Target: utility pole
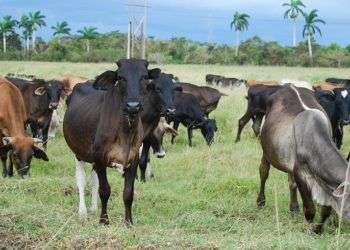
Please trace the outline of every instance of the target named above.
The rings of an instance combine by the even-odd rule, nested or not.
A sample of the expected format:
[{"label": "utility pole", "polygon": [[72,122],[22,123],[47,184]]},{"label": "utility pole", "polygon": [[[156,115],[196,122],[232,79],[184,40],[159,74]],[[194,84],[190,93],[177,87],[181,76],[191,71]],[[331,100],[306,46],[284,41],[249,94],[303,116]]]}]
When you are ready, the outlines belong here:
[{"label": "utility pole", "polygon": [[[146,59],[146,53],[147,31],[147,18],[148,12],[147,8],[149,8],[148,4],[148,0],[138,0],[139,3],[131,3],[129,1],[124,5],[128,7],[129,15],[129,24],[128,35],[127,56],[134,58],[133,48],[134,50],[134,44],[138,39],[135,38],[140,37],[140,42],[137,48],[139,48],[139,55],[137,55],[143,59]],[[133,11],[136,9],[138,10],[143,7],[143,16],[136,17],[138,11]],[[144,3],[140,3],[141,1]]]}]

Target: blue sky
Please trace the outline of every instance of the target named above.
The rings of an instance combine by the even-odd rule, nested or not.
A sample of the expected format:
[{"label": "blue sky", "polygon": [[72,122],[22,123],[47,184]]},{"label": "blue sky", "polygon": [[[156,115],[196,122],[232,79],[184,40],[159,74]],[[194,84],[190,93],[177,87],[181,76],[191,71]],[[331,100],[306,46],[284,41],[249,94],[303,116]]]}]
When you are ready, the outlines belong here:
[{"label": "blue sky", "polygon": [[[148,0],[149,7],[148,34],[160,38],[169,38],[175,36],[183,36],[200,41],[232,44],[235,40],[234,35],[229,26],[232,16],[235,11],[245,12],[251,15],[249,30],[241,37],[245,39],[254,35],[258,35],[267,40],[274,40],[284,44],[291,44],[291,26],[289,21],[283,19],[284,8],[280,5],[286,1],[273,0]],[[35,10],[41,10],[46,16],[48,26],[39,31],[39,35],[47,39],[52,33],[50,27],[58,21],[68,21],[74,33],[84,26],[96,26],[100,32],[116,30],[127,31],[128,17],[132,14],[139,16],[142,9],[131,9],[124,4],[129,3],[143,3],[142,0],[64,0],[0,0],[0,17],[9,14],[17,18],[23,14]],[[322,28],[323,36],[317,40],[324,45],[334,42],[343,45],[350,45],[350,0],[304,0],[308,10],[315,8],[319,9],[320,16],[328,23]],[[302,19],[299,20],[299,41],[301,38]]]}]

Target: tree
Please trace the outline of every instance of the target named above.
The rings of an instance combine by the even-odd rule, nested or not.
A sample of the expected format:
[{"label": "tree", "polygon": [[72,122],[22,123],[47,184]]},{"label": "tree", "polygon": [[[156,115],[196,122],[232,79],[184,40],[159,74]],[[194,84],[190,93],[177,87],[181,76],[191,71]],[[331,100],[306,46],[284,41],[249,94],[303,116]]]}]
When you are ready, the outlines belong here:
[{"label": "tree", "polygon": [[235,12],[233,19],[230,25],[231,29],[235,28],[236,36],[236,48],[235,53],[236,57],[238,56],[238,52],[240,43],[239,36],[240,32],[241,32],[248,29],[249,24],[248,20],[250,17],[250,16],[244,13]]},{"label": "tree", "polygon": [[97,36],[98,35],[97,28],[93,27],[85,27],[81,30],[76,31],[81,34],[83,39],[84,40],[85,40],[86,49],[89,54],[90,50],[90,40],[95,39]]},{"label": "tree", "polygon": [[51,27],[54,31],[53,36],[58,37],[59,41],[62,35],[70,35],[70,33],[71,29],[68,27],[68,23],[65,21],[61,22],[57,22],[56,25]]},{"label": "tree", "polygon": [[7,35],[8,37],[9,33],[13,32],[16,25],[17,25],[17,21],[13,19],[12,18],[12,17],[8,15],[3,18],[3,19],[0,23],[0,33],[2,34],[3,40],[3,52],[6,53],[7,47],[7,43],[6,45],[7,39]]},{"label": "tree", "polygon": [[32,24],[29,17],[26,15],[22,15],[22,16],[19,23],[19,27],[23,29],[22,34],[25,41],[25,45],[26,51],[29,51],[30,47],[30,43],[29,42],[30,38],[32,35]]},{"label": "tree", "polygon": [[317,23],[326,24],[326,22],[324,20],[320,19],[317,13],[318,11],[317,9],[313,9],[309,14],[305,13],[304,12],[305,24],[303,30],[303,36],[304,38],[307,37],[309,53],[310,61],[312,64],[313,60],[312,43],[312,39],[315,39],[315,36],[317,32],[321,37],[322,35],[322,33],[319,27],[316,25]]},{"label": "tree", "polygon": [[289,19],[293,20],[293,47],[296,47],[297,43],[296,34],[296,25],[297,25],[296,21],[299,15],[300,14],[304,14],[302,8],[305,7],[305,6],[301,0],[290,0],[290,3],[285,3],[281,5],[289,8],[285,11],[284,16],[285,19],[289,18]]},{"label": "tree", "polygon": [[35,51],[36,39],[36,33],[37,29],[43,26],[46,26],[46,24],[44,20],[45,16],[39,11],[34,11],[36,12],[31,12],[29,13],[29,17],[32,28],[32,46],[34,51]]}]

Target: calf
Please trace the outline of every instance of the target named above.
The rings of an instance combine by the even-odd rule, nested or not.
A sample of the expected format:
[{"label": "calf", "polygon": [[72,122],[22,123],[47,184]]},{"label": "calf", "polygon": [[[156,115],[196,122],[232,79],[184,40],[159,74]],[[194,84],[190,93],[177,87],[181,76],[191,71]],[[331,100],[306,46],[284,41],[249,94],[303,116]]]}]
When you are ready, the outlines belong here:
[{"label": "calf", "polygon": [[64,136],[68,145],[75,155],[76,159],[76,175],[80,198],[79,213],[81,217],[87,216],[84,198],[85,178],[84,166],[86,161],[93,164],[92,178],[93,182],[92,201],[92,210],[97,210],[97,186],[102,204],[100,219],[101,223],[108,224],[107,205],[110,194],[110,187],[107,177],[107,167],[114,167],[122,169],[125,181],[123,195],[125,211],[125,223],[128,225],[132,224],[132,208],[134,189],[134,184],[139,158],[139,149],[143,141],[144,131],[141,120],[141,111],[142,107],[140,94],[145,85],[146,79],[153,77],[153,71],[148,72],[148,62],[144,60],[128,59],[122,59],[117,62],[118,66],[118,71],[108,71],[97,77],[93,84],[94,88],[102,91],[92,90],[88,84],[79,84],[74,88],[72,93],[67,100],[68,107],[64,118],[63,127]]},{"label": "calf", "polygon": [[13,78],[7,77],[7,80],[13,84],[21,91],[24,101],[27,113],[27,118],[26,122],[31,128],[34,137],[39,137],[39,133],[42,132],[43,144],[45,150],[47,146],[48,136],[49,130],[52,117],[53,111],[57,109],[62,92],[63,88],[60,82],[53,80],[45,82],[45,81],[36,79],[32,81],[25,80],[17,78]]},{"label": "calf", "polygon": [[[217,132],[216,121],[212,119],[208,119],[204,112],[202,111],[200,106],[197,100],[193,95],[179,92],[175,94],[175,109],[176,107],[175,115],[171,116],[166,120],[169,122],[174,122],[174,128],[177,132],[178,127],[180,123],[187,127],[189,146],[191,147],[192,145],[193,129],[200,129],[202,134],[206,141],[209,146],[213,143],[214,139],[215,132]],[[172,143],[174,143],[174,135],[172,138]]]},{"label": "calf", "polygon": [[333,91],[325,90],[320,90],[315,92],[315,96],[317,100],[326,112],[331,123],[332,129],[333,139],[336,144],[337,148],[340,149],[342,144],[343,136],[343,126],[350,123],[349,117],[350,103],[350,97],[347,90],[343,88],[333,89]]},{"label": "calf", "polygon": [[[347,174],[347,163],[335,146],[331,139],[332,135],[330,123],[325,113],[314,97],[312,91],[302,88],[298,89],[291,85],[284,87],[271,96],[268,101],[265,121],[260,135],[263,152],[260,168],[260,174],[261,184],[257,202],[259,206],[265,206],[265,184],[269,174],[270,164],[276,168],[289,174],[291,195],[290,210],[298,211],[297,196],[297,187],[301,195],[303,203],[305,217],[312,231],[316,233],[321,233],[323,229],[323,224],[330,215],[333,208],[343,218],[350,219],[350,197],[346,190],[349,185],[350,178]],[[319,223],[313,224],[316,211],[313,200],[321,204],[321,218]],[[340,209],[344,203],[344,210]]]},{"label": "calf", "polygon": [[273,86],[258,84],[259,85],[252,86],[248,89],[247,102],[248,102],[247,109],[245,113],[239,120],[238,125],[238,129],[236,138],[235,143],[239,142],[241,138],[241,134],[244,127],[249,121],[251,118],[253,121],[253,129],[257,137],[258,136],[262,120],[266,112],[266,107],[268,98],[277,91],[283,87],[278,85]]},{"label": "calf", "polygon": [[219,85],[219,84],[223,77],[219,75],[207,74],[205,78],[206,80],[206,84],[209,85]]},{"label": "calf", "polygon": [[224,94],[213,88],[204,86],[198,86],[193,84],[187,83],[180,83],[183,92],[191,94],[196,97],[199,103],[202,110],[205,114],[207,116],[213,111],[216,109],[219,102],[222,96],[226,96],[228,95]]},{"label": "calf", "polygon": [[[3,176],[13,176],[13,165],[14,165],[19,175],[23,178],[28,177],[30,169],[32,157],[48,161],[47,154],[38,147],[36,145],[40,140],[30,137],[25,134],[24,126],[26,119],[26,114],[24,102],[20,91],[12,84],[8,80],[1,78],[0,81],[0,155],[3,166]],[[6,163],[9,151],[11,154],[11,160],[8,169]]]}]

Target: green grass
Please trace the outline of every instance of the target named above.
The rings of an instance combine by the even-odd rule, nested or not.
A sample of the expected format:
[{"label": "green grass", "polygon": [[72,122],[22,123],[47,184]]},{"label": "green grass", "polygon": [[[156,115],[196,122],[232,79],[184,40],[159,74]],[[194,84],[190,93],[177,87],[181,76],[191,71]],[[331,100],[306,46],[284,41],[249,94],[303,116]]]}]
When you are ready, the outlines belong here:
[{"label": "green grass", "polygon": [[[324,235],[318,236],[306,234],[306,227],[302,213],[293,217],[289,214],[289,196],[287,175],[272,168],[267,185],[267,203],[265,208],[259,210],[256,205],[256,199],[259,186],[258,167],[261,155],[261,148],[249,125],[245,129],[240,143],[234,144],[238,118],[245,112],[246,102],[244,98],[245,88],[221,90],[230,95],[223,98],[217,110],[213,112],[212,117],[216,118],[219,129],[215,142],[211,148],[207,147],[199,132],[194,132],[194,148],[188,148],[185,130],[182,126],[175,145],[171,145],[168,137],[166,141],[167,156],[163,159],[152,158],[152,165],[155,177],[144,184],[137,181],[135,185],[135,199],[133,208],[134,226],[130,230],[123,225],[122,178],[116,170],[108,169],[112,192],[108,208],[111,226],[103,226],[98,223],[99,213],[89,214],[87,220],[79,220],[77,212],[78,198],[74,175],[75,171],[73,155],[67,147],[60,131],[55,139],[49,142],[48,153],[51,162],[45,163],[34,160],[31,170],[31,179],[23,181],[17,176],[10,179],[0,179],[0,246],[11,246],[17,248],[170,248],[222,248],[267,249],[276,248],[299,249],[319,249],[350,248],[350,224],[345,225],[337,243],[335,226],[328,221]],[[350,69],[266,67],[246,67],[181,65],[165,65],[160,68],[176,75],[182,80],[199,84],[203,84],[204,75],[208,72],[254,79],[275,79],[288,78],[313,81],[320,80],[331,76],[350,77]],[[52,78],[67,72],[89,77],[93,77],[107,69],[115,69],[115,64],[91,64],[16,62],[0,62],[0,74],[13,73],[23,73],[34,74],[40,77]],[[347,128],[343,150],[344,155],[350,148],[350,136]],[[279,231],[276,222],[275,204],[277,204],[279,217]],[[89,182],[86,194],[90,194]],[[85,172],[90,176],[90,168]]]}]

